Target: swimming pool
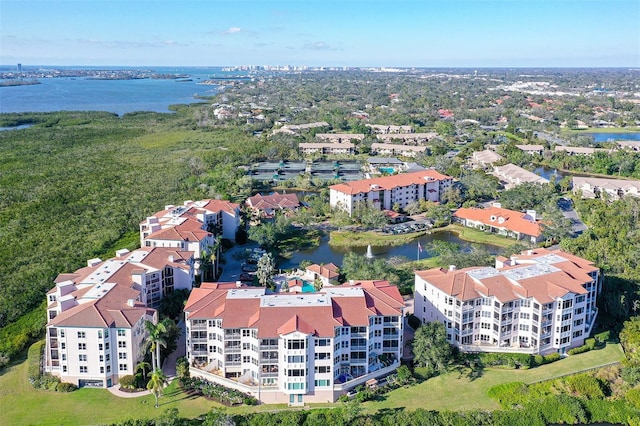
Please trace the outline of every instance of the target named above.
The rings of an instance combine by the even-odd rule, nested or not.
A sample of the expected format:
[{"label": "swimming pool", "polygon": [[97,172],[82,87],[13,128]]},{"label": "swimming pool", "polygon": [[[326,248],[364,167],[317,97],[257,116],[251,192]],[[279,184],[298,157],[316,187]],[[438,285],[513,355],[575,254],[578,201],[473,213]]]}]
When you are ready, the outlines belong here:
[{"label": "swimming pool", "polygon": [[389,174],[393,174],[395,171],[396,170],[392,167],[381,167],[378,169],[382,172],[388,173]]},{"label": "swimming pool", "polygon": [[308,293],[315,292],[315,289],[312,282],[306,281],[303,280],[302,292],[304,293]]}]

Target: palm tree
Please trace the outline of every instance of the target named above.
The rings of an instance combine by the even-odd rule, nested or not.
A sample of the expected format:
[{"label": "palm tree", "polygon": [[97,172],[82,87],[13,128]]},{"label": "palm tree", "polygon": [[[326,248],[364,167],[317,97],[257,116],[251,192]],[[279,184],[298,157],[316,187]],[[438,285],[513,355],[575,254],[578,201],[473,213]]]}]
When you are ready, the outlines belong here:
[{"label": "palm tree", "polygon": [[166,347],[167,345],[164,335],[167,331],[164,321],[155,324],[147,319],[145,322],[145,328],[149,334],[146,340],[146,347],[151,351],[152,357],[152,369],[161,369],[160,354],[160,346]]},{"label": "palm tree", "polygon": [[167,382],[167,378],[164,374],[161,369],[156,369],[152,374],[148,383],[147,384],[147,389],[151,391],[155,398],[156,403],[155,404],[155,408],[159,408],[158,401],[159,397],[162,395],[163,387]]},{"label": "palm tree", "polygon": [[136,366],[135,371],[137,372],[141,371],[143,375],[143,379],[145,383],[146,381],[146,376],[147,370],[151,370],[151,365],[144,361],[140,361]]}]

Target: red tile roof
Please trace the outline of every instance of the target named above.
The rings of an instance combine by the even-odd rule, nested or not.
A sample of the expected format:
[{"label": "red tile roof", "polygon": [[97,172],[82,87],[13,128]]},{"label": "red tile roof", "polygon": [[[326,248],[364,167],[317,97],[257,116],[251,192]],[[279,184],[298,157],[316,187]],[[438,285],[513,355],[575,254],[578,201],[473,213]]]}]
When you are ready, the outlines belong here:
[{"label": "red tile roof", "polygon": [[154,310],[146,307],[141,302],[135,302],[133,307],[128,304],[128,300],[135,299],[139,296],[140,292],[132,288],[125,285],[116,285],[98,299],[88,302],[79,304],[62,312],[49,322],[50,326],[111,327],[130,328],[145,315],[153,315]]},{"label": "red tile roof", "polygon": [[552,251],[545,249],[537,249],[531,253],[511,257],[517,264],[498,269],[483,267],[473,267],[457,270],[436,268],[423,271],[416,271],[416,275],[447,294],[463,301],[472,300],[481,297],[495,296],[497,300],[503,303],[521,298],[532,297],[540,303],[548,303],[569,293],[580,294],[588,293],[583,285],[592,281],[589,273],[598,270],[591,262],[561,251]]},{"label": "red tile roof", "polygon": [[[333,337],[335,326],[368,326],[370,316],[379,315],[395,316],[402,315],[404,302],[397,288],[384,281],[359,281],[351,285],[331,286],[328,293],[286,294],[257,294],[256,288],[237,285],[233,283],[205,283],[199,288],[193,290],[185,307],[189,319],[223,319],[223,328],[257,328],[259,338],[275,337],[297,331],[323,337]],[[254,291],[245,297],[228,297],[231,290],[238,288]],[[295,300],[304,296],[308,302],[296,306]],[[314,305],[314,297],[324,300]],[[271,298],[277,299],[281,303],[269,303]],[[288,300],[294,302],[288,306]],[[353,290],[353,296],[348,292]],[[337,293],[331,294],[334,289]]]},{"label": "red tile roof", "polygon": [[330,186],[330,189],[351,195],[361,193],[367,193],[372,190],[372,186],[377,185],[376,190],[388,190],[399,187],[412,185],[424,184],[430,181],[438,181],[452,179],[451,177],[442,174],[434,170],[425,170],[421,171],[394,175],[348,182],[343,183]]},{"label": "red tile roof", "polygon": [[[459,218],[483,223],[483,224],[497,228],[501,228],[527,235],[537,237],[541,235],[540,221],[534,221],[525,213],[510,210],[496,207],[490,207],[485,209],[475,208],[459,208],[452,216]],[[500,223],[501,217],[504,221]]]},{"label": "red tile roof", "polygon": [[307,270],[317,274],[328,279],[336,279],[339,275],[339,270],[337,266],[332,263],[321,265],[315,264],[311,265],[306,268]]},{"label": "red tile roof", "polygon": [[249,207],[260,210],[275,209],[275,210],[286,209],[294,209],[300,207],[300,202],[296,194],[280,194],[276,192],[276,193],[269,195],[265,195],[257,194],[248,198],[246,202]]}]

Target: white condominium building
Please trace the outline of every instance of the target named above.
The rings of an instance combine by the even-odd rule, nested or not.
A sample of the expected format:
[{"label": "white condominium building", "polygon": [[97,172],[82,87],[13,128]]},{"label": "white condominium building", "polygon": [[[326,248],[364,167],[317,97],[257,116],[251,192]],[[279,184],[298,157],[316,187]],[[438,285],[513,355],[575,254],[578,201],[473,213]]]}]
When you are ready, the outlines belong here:
[{"label": "white condominium building", "polygon": [[424,271],[416,271],[414,295],[415,299],[415,315],[424,322],[439,321],[446,325],[448,341],[464,351],[493,352],[517,352],[533,354],[564,353],[571,348],[582,345],[591,332],[597,315],[596,299],[601,287],[601,277],[598,269],[592,262],[564,252],[537,248],[509,258],[497,257],[495,267],[472,267],[458,270],[453,266],[448,269],[437,268]]},{"label": "white condominium building", "polygon": [[187,354],[191,367],[191,374],[252,394],[264,402],[296,405],[311,402],[332,402],[348,390],[369,380],[392,372],[399,366],[403,345],[403,316],[404,302],[397,288],[384,281],[364,281],[325,288],[319,293],[285,293],[269,294],[262,288],[240,286],[233,283],[206,283],[193,290],[185,308],[187,332]]},{"label": "white condominium building", "polygon": [[332,208],[339,208],[347,212],[351,215],[358,203],[370,203],[375,207],[381,210],[391,210],[396,203],[402,208],[415,201],[425,200],[439,202],[444,191],[451,186],[453,179],[434,170],[426,170],[418,172],[407,173],[370,179],[359,180],[330,186],[330,204]]},{"label": "white condominium building", "polygon": [[87,266],[72,273],[60,274],[55,281],[56,286],[47,293],[47,315],[45,361],[45,371],[57,376],[63,381],[82,386],[86,385],[104,387],[115,385],[120,377],[135,374],[135,366],[143,357],[142,346],[146,337],[145,320],[157,321],[157,313],[151,306],[157,306],[163,296],[177,289],[191,289],[193,281],[193,253],[167,248],[145,248],[134,251],[118,250],[116,257],[103,262],[99,259],[90,259]]},{"label": "white condominium building", "polygon": [[[154,240],[154,233],[161,230],[181,225],[189,218],[197,220],[201,225],[201,230],[209,232],[217,236],[235,241],[236,232],[240,223],[240,205],[228,201],[207,199],[198,201],[185,201],[182,206],[167,205],[164,210],[158,212],[149,217],[140,224],[140,243],[143,248],[147,239]],[[190,226],[188,230],[194,230]]]},{"label": "white condominium building", "polygon": [[165,205],[165,210],[155,213],[140,224],[140,247],[172,247],[194,252],[195,266],[196,271],[200,272],[200,259],[209,254],[217,247],[212,267],[213,275],[217,274],[220,248],[216,243],[221,237],[234,241],[240,221],[240,215],[239,204],[221,200],[185,201],[182,206]]}]

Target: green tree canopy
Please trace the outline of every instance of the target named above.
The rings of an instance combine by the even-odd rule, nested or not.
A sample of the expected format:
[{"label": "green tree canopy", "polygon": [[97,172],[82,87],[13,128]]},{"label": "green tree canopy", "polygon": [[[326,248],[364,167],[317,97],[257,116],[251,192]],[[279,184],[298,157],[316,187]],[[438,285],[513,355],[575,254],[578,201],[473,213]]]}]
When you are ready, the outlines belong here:
[{"label": "green tree canopy", "polygon": [[416,331],[412,342],[412,346],[415,362],[418,366],[425,367],[433,371],[443,371],[452,360],[454,355],[452,346],[448,343],[447,338],[446,330],[443,323],[439,322],[429,322],[420,326]]}]

